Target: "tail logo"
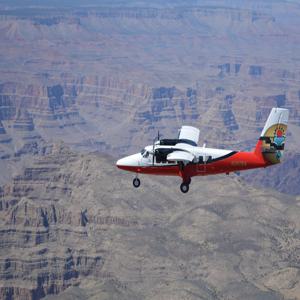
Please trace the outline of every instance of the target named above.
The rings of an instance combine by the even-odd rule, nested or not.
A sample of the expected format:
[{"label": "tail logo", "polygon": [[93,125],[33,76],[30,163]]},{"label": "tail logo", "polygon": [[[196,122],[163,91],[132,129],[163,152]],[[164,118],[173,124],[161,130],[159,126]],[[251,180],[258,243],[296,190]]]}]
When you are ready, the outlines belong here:
[{"label": "tail logo", "polygon": [[[260,138],[261,142],[257,144],[260,148],[262,154],[265,160],[272,164],[279,163],[282,156],[285,145],[287,126],[289,113],[287,109],[281,108],[272,108],[272,109],[263,129]],[[258,147],[255,149],[259,149]]]},{"label": "tail logo", "polygon": [[285,131],[283,127],[279,128],[277,127],[275,130],[274,134],[273,143],[271,143],[271,147],[272,146],[277,150],[282,150],[284,149],[285,137],[284,133]]},{"label": "tail logo", "polygon": [[262,152],[266,160],[272,163],[272,164],[279,163],[282,156],[282,152],[284,149],[286,136],[285,134],[287,127],[285,124],[278,124],[271,126],[261,138],[260,138],[263,142],[262,148]]}]

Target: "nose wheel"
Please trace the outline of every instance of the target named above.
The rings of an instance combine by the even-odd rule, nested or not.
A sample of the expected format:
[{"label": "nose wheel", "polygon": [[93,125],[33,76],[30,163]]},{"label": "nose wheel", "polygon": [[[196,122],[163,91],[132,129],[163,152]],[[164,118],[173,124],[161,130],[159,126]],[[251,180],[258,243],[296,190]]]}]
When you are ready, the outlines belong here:
[{"label": "nose wheel", "polygon": [[137,188],[139,187],[141,182],[140,183],[140,179],[136,177],[136,178],[133,179],[133,185],[136,189]]},{"label": "nose wheel", "polygon": [[189,190],[189,184],[187,183],[183,183],[180,185],[180,189],[182,193],[187,193]]}]

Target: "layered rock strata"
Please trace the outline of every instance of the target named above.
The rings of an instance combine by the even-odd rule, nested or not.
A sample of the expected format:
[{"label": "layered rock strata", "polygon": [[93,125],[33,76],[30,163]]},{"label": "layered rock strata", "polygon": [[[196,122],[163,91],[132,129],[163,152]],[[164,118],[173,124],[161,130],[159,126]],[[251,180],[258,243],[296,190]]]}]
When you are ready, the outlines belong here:
[{"label": "layered rock strata", "polygon": [[[146,144],[152,144],[158,130],[166,137],[176,137],[178,128],[184,124],[196,126],[201,129],[200,145],[206,143],[208,147],[219,147],[237,150],[252,149],[257,139],[271,108],[275,106],[284,106],[290,109],[289,137],[285,146],[296,156],[299,152],[300,103],[299,98],[299,7],[293,2],[271,1],[266,6],[256,2],[224,1],[222,7],[217,3],[200,2],[195,6],[188,2],[183,7],[173,2],[156,3],[150,8],[148,3],[142,1],[135,7],[129,7],[125,2],[116,7],[107,2],[105,7],[73,5],[66,7],[61,3],[60,9],[47,7],[40,2],[40,8],[17,6],[7,3],[5,9],[0,10],[0,58],[1,62],[0,107],[0,157],[8,159],[17,155],[40,152],[39,140],[32,139],[29,147],[20,132],[26,130],[29,136],[41,136],[44,141],[62,140],[80,151],[99,151],[119,156],[137,152]],[[25,110],[21,115],[27,114],[26,119],[18,117],[20,107]]]},{"label": "layered rock strata", "polygon": [[132,176],[117,170],[111,158],[95,155],[77,155],[61,144],[55,146],[48,155],[36,159],[26,167],[21,175],[16,176],[11,184],[1,187],[0,218],[1,222],[0,267],[0,290],[2,299],[40,299],[46,296],[50,299],[93,299],[97,298],[148,299],[198,299],[202,296],[206,299],[258,299],[267,298],[274,299],[291,298],[298,299],[300,288],[298,247],[299,241],[299,197],[285,196],[272,191],[254,189],[235,176],[218,176],[210,178],[194,178],[188,198],[183,201],[182,196],[178,191],[179,180],[174,178],[143,176],[141,188],[137,190],[132,187]]}]

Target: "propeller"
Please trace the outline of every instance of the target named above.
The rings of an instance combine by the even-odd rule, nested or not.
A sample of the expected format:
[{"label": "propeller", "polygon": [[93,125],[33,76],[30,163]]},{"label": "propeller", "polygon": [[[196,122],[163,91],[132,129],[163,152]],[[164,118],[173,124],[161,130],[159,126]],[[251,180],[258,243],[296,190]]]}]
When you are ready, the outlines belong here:
[{"label": "propeller", "polygon": [[153,152],[152,157],[152,165],[154,165],[154,158],[155,144],[155,140],[154,138],[153,145],[153,149],[152,154]]},{"label": "propeller", "polygon": [[152,165],[154,165],[154,159],[155,149],[155,145],[156,139],[158,140],[156,141],[160,141],[160,134],[158,129],[158,131],[157,138],[155,138],[154,137],[153,144],[153,152],[152,161]]}]

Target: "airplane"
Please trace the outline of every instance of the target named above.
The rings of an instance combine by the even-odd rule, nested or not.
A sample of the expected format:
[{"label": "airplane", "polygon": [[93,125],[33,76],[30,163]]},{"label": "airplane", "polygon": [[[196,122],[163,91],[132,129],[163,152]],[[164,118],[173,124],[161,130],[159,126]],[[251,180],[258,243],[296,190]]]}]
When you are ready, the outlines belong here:
[{"label": "airplane", "polygon": [[140,180],[137,174],[147,174],[158,175],[179,176],[183,179],[180,188],[182,193],[188,193],[192,177],[218,174],[223,173],[227,174],[255,168],[264,168],[275,164],[280,163],[284,149],[289,113],[288,109],[274,107],[271,111],[259,138],[255,147],[252,152],[226,150],[222,149],[207,148],[205,144],[201,147],[197,146],[199,138],[200,130],[191,126],[182,126],[176,139],[160,139],[159,134],[157,140],[155,139],[152,145],[147,146],[139,153],[128,156],[121,159],[116,162],[117,167],[124,170],[136,173],[136,176],[133,181],[133,186],[137,189],[140,185]]}]

